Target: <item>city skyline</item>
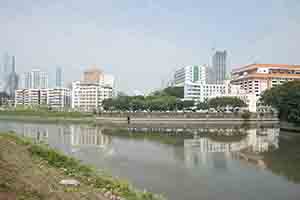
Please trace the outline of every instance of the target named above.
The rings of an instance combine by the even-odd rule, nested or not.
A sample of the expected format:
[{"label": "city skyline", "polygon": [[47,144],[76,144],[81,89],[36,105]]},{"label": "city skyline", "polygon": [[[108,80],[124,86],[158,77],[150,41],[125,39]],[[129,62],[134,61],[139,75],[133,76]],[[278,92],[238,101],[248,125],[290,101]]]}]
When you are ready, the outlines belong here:
[{"label": "city skyline", "polygon": [[[234,1],[222,2],[217,6],[207,1],[191,2],[148,1],[140,2],[131,1],[117,2],[93,1],[88,4],[74,1],[71,6],[65,1],[20,3],[14,0],[1,2],[0,10],[2,14],[0,21],[3,27],[0,37],[1,50],[10,52],[18,58],[18,72],[22,73],[35,66],[41,66],[42,70],[51,69],[57,65],[63,66],[66,75],[65,82],[69,83],[75,79],[79,79],[83,70],[92,64],[96,64],[117,77],[117,85],[119,89],[128,92],[135,90],[145,91],[159,87],[162,81],[167,79],[169,73],[175,68],[186,65],[203,64],[211,64],[212,49],[226,49],[229,53],[229,67],[234,68],[252,63],[283,63],[296,64],[300,63],[298,56],[298,46],[300,29],[297,25],[300,20],[300,15],[297,11],[300,7],[298,1],[280,1],[266,2],[256,1],[238,2]],[[247,14],[246,10],[255,10],[255,15]],[[101,12],[101,17],[95,14]]]}]

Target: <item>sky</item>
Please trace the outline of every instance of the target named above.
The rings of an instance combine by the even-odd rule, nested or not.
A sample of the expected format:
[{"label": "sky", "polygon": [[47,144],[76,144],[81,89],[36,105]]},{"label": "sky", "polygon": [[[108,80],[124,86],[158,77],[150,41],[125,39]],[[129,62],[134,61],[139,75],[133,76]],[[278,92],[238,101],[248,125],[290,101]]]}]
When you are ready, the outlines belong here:
[{"label": "sky", "polygon": [[161,87],[170,78],[175,69],[186,65],[205,64],[211,64],[213,49],[228,50],[228,65],[231,69],[255,62],[260,63],[277,63],[300,64],[300,0],[229,0],[225,1],[215,0],[188,0],[182,1],[174,0],[42,0],[0,0],[0,55],[1,61],[5,52],[16,57],[17,72],[22,73],[37,68],[47,71],[51,77],[50,81],[54,84],[55,70],[57,66],[63,67],[65,84],[81,79],[82,72],[95,64],[105,72],[114,75],[117,81],[116,86],[118,90],[130,93],[136,90],[146,92]]}]

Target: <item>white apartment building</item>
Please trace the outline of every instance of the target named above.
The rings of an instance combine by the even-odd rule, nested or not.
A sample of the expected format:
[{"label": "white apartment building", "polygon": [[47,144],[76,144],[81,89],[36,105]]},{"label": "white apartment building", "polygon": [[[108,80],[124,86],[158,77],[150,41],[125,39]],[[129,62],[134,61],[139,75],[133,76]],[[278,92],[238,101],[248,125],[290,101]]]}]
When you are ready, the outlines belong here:
[{"label": "white apartment building", "polygon": [[57,88],[48,89],[47,94],[47,103],[49,107],[56,109],[61,109],[65,108],[70,107],[71,103],[71,90],[67,88],[59,88],[61,87]]},{"label": "white apartment building", "polygon": [[77,110],[84,111],[92,111],[96,110],[101,109],[101,105],[103,100],[105,99],[112,98],[113,94],[113,88],[111,87],[106,86],[96,82],[95,82],[76,81],[72,83],[72,108]]},{"label": "white apartment building", "polygon": [[70,89],[64,88],[55,88],[53,89],[20,89],[15,91],[15,106],[21,105],[24,106],[28,106],[47,105],[53,108],[62,108],[70,106],[70,93],[71,95]]},{"label": "white apartment building", "polygon": [[207,66],[203,65],[196,65],[194,66],[189,66],[183,67],[175,71],[174,78],[174,85],[179,87],[185,85],[185,83],[193,83],[204,84],[206,83],[207,71]]},{"label": "white apartment building", "polygon": [[47,103],[47,89],[20,89],[15,91],[15,105],[31,106],[40,105],[46,105]]},{"label": "white apartment building", "polygon": [[208,84],[190,83],[185,83],[184,90],[184,100],[191,100],[198,101],[202,102],[211,97],[221,96],[225,94],[225,84]]}]

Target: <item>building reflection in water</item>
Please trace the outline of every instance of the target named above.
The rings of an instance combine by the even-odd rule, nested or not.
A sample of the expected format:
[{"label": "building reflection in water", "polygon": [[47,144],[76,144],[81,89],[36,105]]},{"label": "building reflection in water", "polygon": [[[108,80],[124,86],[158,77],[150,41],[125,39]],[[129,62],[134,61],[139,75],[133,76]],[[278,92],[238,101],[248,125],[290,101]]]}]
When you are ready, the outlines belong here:
[{"label": "building reflection in water", "polygon": [[102,127],[92,127],[81,125],[70,125],[48,126],[28,124],[25,124],[21,127],[17,127],[13,130],[18,133],[22,133],[22,136],[28,137],[32,139],[37,142],[47,143],[64,151],[65,152],[70,152],[70,153],[78,151],[81,149],[108,149],[112,141],[111,136],[109,136],[102,134]]},{"label": "building reflection in water", "polygon": [[[33,125],[27,124],[25,124],[22,128],[22,132],[21,130],[22,136],[30,138],[38,142],[48,142],[49,132],[48,128],[42,127],[38,127]],[[19,130],[15,131],[18,132],[18,131]]]},{"label": "building reflection in water", "polygon": [[[209,129],[209,132],[205,137],[197,135],[195,135],[193,139],[188,139],[184,140],[184,148],[185,162],[187,167],[193,167],[199,165],[199,164],[208,165],[208,162],[213,160],[212,165],[217,168],[221,167],[225,168],[228,157],[236,159],[242,159],[248,161],[254,161],[256,164],[264,166],[263,165],[262,157],[258,153],[269,151],[271,149],[278,148],[279,128],[260,128],[254,129],[245,130],[245,134],[235,136],[237,137],[232,137],[232,141],[230,141],[230,137],[232,136],[233,130],[229,129],[215,130],[215,132]],[[219,153],[223,153],[225,159],[220,159]],[[217,156],[218,158],[217,160],[213,159]]]},{"label": "building reflection in water", "polygon": [[108,146],[111,142],[111,137],[106,135],[102,134],[102,131],[103,129],[99,127],[90,127],[74,126],[70,126],[71,138],[70,137],[71,145],[74,146],[79,146],[83,147],[84,146],[88,146],[104,148]]}]

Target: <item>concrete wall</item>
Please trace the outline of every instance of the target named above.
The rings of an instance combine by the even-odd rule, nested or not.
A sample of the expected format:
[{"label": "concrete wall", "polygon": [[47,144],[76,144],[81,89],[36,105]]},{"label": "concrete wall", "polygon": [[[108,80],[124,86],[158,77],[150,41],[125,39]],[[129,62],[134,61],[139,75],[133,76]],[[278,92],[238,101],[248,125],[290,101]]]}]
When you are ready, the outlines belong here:
[{"label": "concrete wall", "polygon": [[[107,113],[101,113],[100,112],[99,117],[103,117],[122,118],[127,118],[128,116],[132,119],[137,118],[153,118],[174,119],[189,119],[210,118],[225,118],[223,119],[229,118],[233,118],[237,119],[242,118],[242,113],[207,113],[209,114],[204,113],[188,112],[187,113],[171,112],[167,113],[163,112],[147,112],[149,113],[139,112],[134,113],[130,112],[115,112],[111,113],[105,112]],[[261,116],[257,113],[251,113],[251,117],[250,118],[272,118],[277,118],[277,116],[271,113],[266,113],[265,112],[263,116]]]}]

